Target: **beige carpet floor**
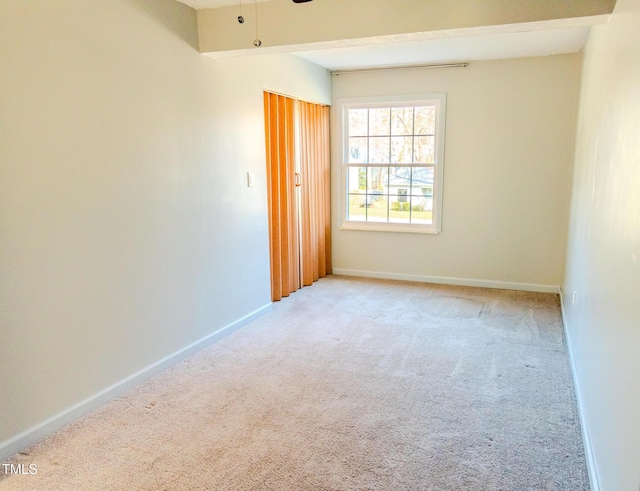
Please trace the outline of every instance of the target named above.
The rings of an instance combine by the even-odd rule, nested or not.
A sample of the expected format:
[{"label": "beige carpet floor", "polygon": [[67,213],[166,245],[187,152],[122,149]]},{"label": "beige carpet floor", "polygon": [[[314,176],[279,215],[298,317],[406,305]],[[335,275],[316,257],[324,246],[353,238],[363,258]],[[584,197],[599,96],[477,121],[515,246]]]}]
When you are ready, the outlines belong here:
[{"label": "beige carpet floor", "polygon": [[37,474],[0,478],[0,490],[511,490],[589,490],[572,381],[563,336],[558,298],[554,295],[330,276],[276,304],[272,312],[14,457],[11,463],[37,464]]}]

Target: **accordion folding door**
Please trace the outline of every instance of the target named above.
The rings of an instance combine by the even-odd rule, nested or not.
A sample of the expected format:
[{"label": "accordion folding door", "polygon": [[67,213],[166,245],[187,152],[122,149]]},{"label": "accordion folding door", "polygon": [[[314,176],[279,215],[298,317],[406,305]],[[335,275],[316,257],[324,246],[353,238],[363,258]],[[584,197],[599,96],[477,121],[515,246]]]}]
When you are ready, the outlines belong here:
[{"label": "accordion folding door", "polygon": [[304,286],[310,285],[319,278],[331,273],[330,185],[329,107],[302,101],[285,96],[264,91],[267,172],[272,300],[277,301]]}]

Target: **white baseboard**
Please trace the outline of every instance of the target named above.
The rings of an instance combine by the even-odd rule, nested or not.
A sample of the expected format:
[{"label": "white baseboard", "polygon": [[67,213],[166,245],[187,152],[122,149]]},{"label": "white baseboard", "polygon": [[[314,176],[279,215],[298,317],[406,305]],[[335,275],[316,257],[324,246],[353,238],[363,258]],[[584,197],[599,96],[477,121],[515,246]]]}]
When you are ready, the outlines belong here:
[{"label": "white baseboard", "polygon": [[430,283],[477,287],[512,290],[551,293],[559,294],[560,290],[560,286],[536,284],[495,281],[475,279],[424,275],[403,274],[367,271],[337,268],[333,268],[333,274],[337,275],[367,277]]},{"label": "white baseboard", "polygon": [[564,291],[560,287],[560,298],[562,321],[569,359],[572,374],[580,424],[581,428],[585,453],[585,457],[592,491],[600,491],[600,486],[595,459],[586,422],[584,408],[582,403],[580,385],[577,375],[577,369],[574,356],[573,349],[567,326],[564,297]]},{"label": "white baseboard", "polygon": [[11,456],[74,421],[121,395],[128,390],[142,383],[177,363],[211,345],[263,315],[273,308],[271,302],[207,336],[165,357],[86,399],[65,410],[37,425],[11,438],[0,443],[0,461],[6,460]]}]

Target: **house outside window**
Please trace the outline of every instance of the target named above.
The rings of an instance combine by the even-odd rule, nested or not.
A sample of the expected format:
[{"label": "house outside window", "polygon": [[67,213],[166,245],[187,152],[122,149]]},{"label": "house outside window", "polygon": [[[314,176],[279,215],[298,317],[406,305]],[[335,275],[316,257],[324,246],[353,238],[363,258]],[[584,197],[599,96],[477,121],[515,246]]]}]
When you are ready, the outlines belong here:
[{"label": "house outside window", "polygon": [[341,115],[342,156],[340,224],[342,229],[374,230],[381,231],[437,233],[441,230],[443,168],[446,94],[430,94],[409,97],[344,99],[338,102]]}]

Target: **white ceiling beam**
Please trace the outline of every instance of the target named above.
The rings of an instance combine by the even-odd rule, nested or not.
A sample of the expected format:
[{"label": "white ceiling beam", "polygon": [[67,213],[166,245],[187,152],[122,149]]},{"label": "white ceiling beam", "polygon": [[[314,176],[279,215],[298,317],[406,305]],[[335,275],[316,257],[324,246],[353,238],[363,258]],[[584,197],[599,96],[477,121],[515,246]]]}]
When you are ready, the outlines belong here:
[{"label": "white ceiling beam", "polygon": [[[266,52],[297,51],[330,47],[355,46],[391,38],[423,38],[431,36],[456,36],[465,30],[493,26],[516,26],[520,24],[532,26],[541,22],[608,16],[613,8],[614,0],[454,0],[343,0],[318,0],[297,5],[290,0],[275,0],[258,3],[258,33],[256,37],[255,8],[254,3],[243,0],[241,9],[239,4],[212,9],[198,10],[200,51],[217,56],[228,54],[242,54],[254,50],[253,41],[258,37],[262,42],[261,51]],[[243,25],[237,22],[238,14],[245,18]]]}]

